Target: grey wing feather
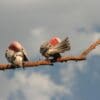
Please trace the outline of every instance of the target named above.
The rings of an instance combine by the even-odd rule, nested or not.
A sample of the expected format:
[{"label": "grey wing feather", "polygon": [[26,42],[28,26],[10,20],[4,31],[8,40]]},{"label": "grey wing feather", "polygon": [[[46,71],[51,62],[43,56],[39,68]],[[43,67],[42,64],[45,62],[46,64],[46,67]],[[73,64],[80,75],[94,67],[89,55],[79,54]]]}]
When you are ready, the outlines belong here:
[{"label": "grey wing feather", "polygon": [[29,61],[27,54],[24,48],[22,49],[24,56],[24,61]]},{"label": "grey wing feather", "polygon": [[68,37],[66,38],[57,45],[53,47],[52,47],[48,50],[48,54],[49,54],[62,53],[66,51],[70,50],[71,47],[70,46],[69,40]]},{"label": "grey wing feather", "polygon": [[14,57],[14,51],[13,51],[9,49],[7,49],[5,53],[5,57],[6,57],[8,62],[13,63]]},{"label": "grey wing feather", "polygon": [[50,47],[49,43],[47,42],[49,41],[45,41],[45,43],[44,41],[40,48],[40,53],[44,54],[46,51],[47,53],[47,51]]}]

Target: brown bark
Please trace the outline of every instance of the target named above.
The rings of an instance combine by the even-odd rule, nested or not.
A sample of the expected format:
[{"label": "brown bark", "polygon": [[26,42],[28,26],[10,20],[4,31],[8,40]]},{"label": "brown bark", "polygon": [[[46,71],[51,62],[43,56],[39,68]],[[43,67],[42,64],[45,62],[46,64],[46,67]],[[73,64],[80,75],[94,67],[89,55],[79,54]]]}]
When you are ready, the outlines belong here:
[{"label": "brown bark", "polygon": [[[98,40],[92,44],[78,56],[67,56],[56,59],[58,60],[52,63],[61,62],[74,61],[79,61],[86,60],[87,55],[94,49],[96,48],[96,46],[100,45],[100,39]],[[28,62],[24,62],[24,66],[25,68],[32,67],[39,67],[41,65],[52,65],[51,61],[49,60],[41,60],[37,61],[33,61],[35,62],[30,61]],[[0,70],[12,69],[19,68],[18,66],[15,67],[10,64],[0,64]]]}]

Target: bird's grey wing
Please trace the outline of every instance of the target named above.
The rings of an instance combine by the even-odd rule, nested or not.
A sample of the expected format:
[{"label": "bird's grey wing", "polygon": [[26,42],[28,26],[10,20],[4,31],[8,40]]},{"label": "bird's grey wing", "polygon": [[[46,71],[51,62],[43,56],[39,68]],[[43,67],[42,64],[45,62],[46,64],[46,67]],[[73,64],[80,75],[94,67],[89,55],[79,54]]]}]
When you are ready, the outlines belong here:
[{"label": "bird's grey wing", "polygon": [[24,61],[29,61],[27,53],[25,49],[23,48],[22,50],[24,58]]},{"label": "bird's grey wing", "polygon": [[49,43],[47,42],[49,41],[45,41],[45,43],[44,41],[40,47],[40,53],[44,54],[44,53],[48,52],[47,51],[50,47]]},{"label": "bird's grey wing", "polygon": [[11,50],[7,49],[5,53],[5,57],[7,58],[8,62],[12,63],[12,62],[14,59],[14,52]]},{"label": "bird's grey wing", "polygon": [[68,37],[66,38],[58,44],[57,45],[50,48],[49,49],[47,53],[49,54],[62,53],[66,51],[70,50],[70,45]]}]

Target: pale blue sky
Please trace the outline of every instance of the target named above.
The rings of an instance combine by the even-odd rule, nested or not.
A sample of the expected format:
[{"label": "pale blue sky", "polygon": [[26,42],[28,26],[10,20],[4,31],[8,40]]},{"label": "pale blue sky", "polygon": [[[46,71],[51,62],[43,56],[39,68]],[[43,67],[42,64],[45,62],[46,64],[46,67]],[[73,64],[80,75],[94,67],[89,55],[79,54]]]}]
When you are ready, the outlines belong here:
[{"label": "pale blue sky", "polygon": [[[100,38],[100,13],[98,13],[100,8],[100,0],[81,0],[83,1],[77,0],[35,0],[0,0],[0,63],[7,63],[4,54],[5,50],[11,41],[16,40],[20,41],[26,49],[29,56],[30,60],[34,61],[39,59],[39,58],[43,59],[39,52],[39,48],[42,42],[49,39],[53,36],[58,36],[62,39],[68,36],[71,43],[71,51],[67,52],[62,55],[77,55],[85,49],[93,42]],[[71,61],[66,63],[57,63],[53,66],[43,66],[35,68],[29,68],[24,70],[22,69],[11,70],[3,71],[5,72],[0,71],[0,100],[99,100],[100,98],[100,69],[100,45],[96,49],[89,54],[86,61],[76,62]]]}]

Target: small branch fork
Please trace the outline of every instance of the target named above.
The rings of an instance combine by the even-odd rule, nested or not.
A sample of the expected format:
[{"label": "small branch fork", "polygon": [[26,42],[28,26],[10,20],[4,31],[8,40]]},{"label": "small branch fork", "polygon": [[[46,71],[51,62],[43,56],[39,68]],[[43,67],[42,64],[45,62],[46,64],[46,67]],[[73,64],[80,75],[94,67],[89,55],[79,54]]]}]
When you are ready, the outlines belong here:
[{"label": "small branch fork", "polygon": [[[54,62],[52,63],[61,62],[74,61],[79,61],[86,60],[87,55],[94,49],[96,48],[96,46],[100,45],[100,39],[97,40],[97,41],[92,44],[85,50],[79,55],[77,56],[66,56],[59,58]],[[49,60],[38,60],[40,61],[36,61],[32,62],[33,61],[24,62],[23,66],[24,68],[33,67],[39,67],[41,65],[52,65],[51,61]],[[15,67],[10,64],[0,64],[0,70],[12,69],[19,68],[21,68],[17,66]]]}]

